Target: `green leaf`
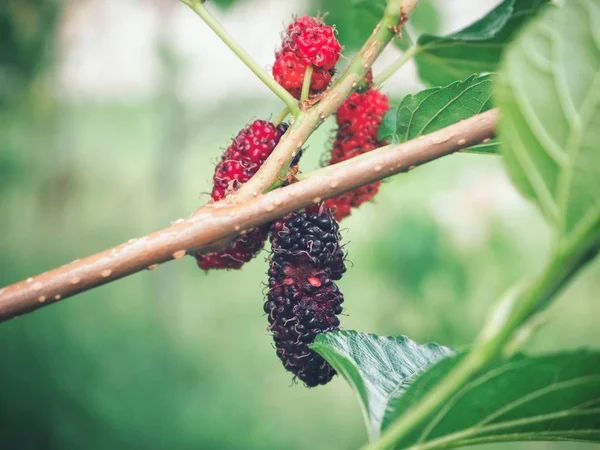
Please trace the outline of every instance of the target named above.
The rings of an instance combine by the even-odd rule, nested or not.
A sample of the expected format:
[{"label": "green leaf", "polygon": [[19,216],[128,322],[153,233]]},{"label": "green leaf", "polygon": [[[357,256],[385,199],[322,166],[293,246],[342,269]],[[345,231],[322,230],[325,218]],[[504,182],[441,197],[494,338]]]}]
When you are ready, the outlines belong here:
[{"label": "green leaf", "polygon": [[474,146],[469,148],[464,151],[467,153],[481,154],[492,155],[496,155],[500,153],[500,145],[498,139],[492,139],[491,141]]},{"label": "green leaf", "polygon": [[369,37],[376,25],[383,15],[386,3],[378,1],[353,0],[352,2],[354,7],[348,7],[348,0],[312,0],[311,4],[310,13],[314,15],[326,13],[325,20],[328,24],[335,26],[338,33],[337,37],[344,48],[344,52],[347,53],[359,49]]},{"label": "green leaf", "polygon": [[[420,0],[420,1],[417,7],[411,15],[408,24],[411,30],[415,30],[419,33],[435,33],[439,31],[442,23],[442,18],[438,9],[436,2],[429,0]],[[397,40],[394,42],[399,42],[402,40]]]},{"label": "green leaf", "polygon": [[[383,119],[378,132],[378,139],[389,141],[393,143],[401,143],[435,131],[490,109],[492,105],[493,82],[489,76],[472,76],[465,80],[457,82],[442,88],[433,88],[425,90],[413,95],[406,96],[402,101],[399,106],[390,108]],[[498,144],[494,141],[470,149],[471,151],[481,153],[496,153]]]},{"label": "green leaf", "polygon": [[[394,39],[394,44],[403,50],[405,50],[412,45],[411,35],[417,35],[423,33],[435,33],[439,30],[442,20],[441,16],[436,4],[433,0],[420,0],[418,6],[413,12],[407,25],[402,28],[402,39]],[[385,10],[387,2],[386,0],[352,0],[352,4],[355,8],[347,8],[345,3],[348,0],[327,0],[332,3],[338,3],[335,5],[331,4],[330,7],[336,6],[337,13],[332,11],[336,16],[343,15],[354,17],[354,28],[361,28],[366,21],[371,28],[363,40],[356,45],[350,45],[350,48],[356,48],[362,45],[373,29],[372,17],[381,18]],[[348,45],[345,40],[340,37],[342,44],[347,48]],[[365,21],[365,11],[368,15]],[[338,22],[333,20],[337,27]],[[356,44],[353,40],[350,44]],[[324,0],[312,0],[315,1],[326,1]]]},{"label": "green leaf", "polygon": [[399,107],[392,105],[388,110],[384,116],[379,127],[378,132],[378,140],[383,141],[388,141],[394,144],[400,143],[397,133],[397,119],[398,111]]},{"label": "green leaf", "polygon": [[387,2],[384,0],[351,0],[351,3],[354,8],[360,8],[358,9],[364,8],[371,11],[375,15],[381,16],[384,14]]},{"label": "green leaf", "polygon": [[600,3],[592,0],[568,1],[564,8],[550,10],[524,30],[518,41],[508,49],[499,76],[499,84],[495,99],[501,110],[501,121],[499,131],[503,144],[502,150],[511,179],[524,195],[537,204],[546,217],[556,229],[559,239],[573,241],[592,234],[600,234]]},{"label": "green leaf", "polygon": [[325,358],[350,385],[358,397],[371,439],[378,439],[381,423],[390,398],[404,392],[415,377],[437,361],[455,353],[451,349],[435,344],[421,345],[403,336],[397,337],[386,337],[352,331],[340,331],[318,335],[311,348]]},{"label": "green leaf", "polygon": [[[600,442],[600,352],[578,351],[543,356],[531,357],[518,356],[508,361],[497,363],[464,386],[425,424],[402,438],[397,444],[397,448],[447,448],[493,442],[522,441],[573,441]],[[395,395],[390,402],[383,421],[384,429],[397,417],[416,404],[462,360],[461,355],[443,360],[413,382],[404,395]]]},{"label": "green leaf", "polygon": [[415,57],[419,76],[425,83],[434,86],[442,86],[466,78],[471,75],[495,71],[500,61],[504,49],[507,44],[516,34],[525,22],[540,11],[550,0],[505,0],[484,17],[460,31],[446,36],[421,35],[417,42],[419,49]]}]

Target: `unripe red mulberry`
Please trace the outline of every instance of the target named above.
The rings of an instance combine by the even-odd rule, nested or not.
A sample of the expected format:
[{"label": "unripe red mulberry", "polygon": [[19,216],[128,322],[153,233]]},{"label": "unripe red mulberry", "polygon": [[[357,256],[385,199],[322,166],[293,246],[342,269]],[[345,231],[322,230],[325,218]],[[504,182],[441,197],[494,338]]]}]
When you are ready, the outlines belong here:
[{"label": "unripe red mulberry", "polygon": [[268,121],[256,120],[249,126],[241,130],[233,140],[231,144],[225,151],[216,167],[213,179],[214,183],[211,197],[212,201],[219,201],[238,188],[252,177],[271,153],[287,129],[287,123],[276,126]]},{"label": "unripe red mulberry", "polygon": [[389,101],[388,96],[377,90],[372,89],[364,93],[360,93],[356,92],[350,95],[342,105],[338,109],[336,113],[337,122],[345,135],[351,134],[356,135],[360,134],[364,136],[365,141],[372,142],[377,142],[377,132],[382,119],[389,108]]},{"label": "unripe red mulberry", "polygon": [[320,19],[307,16],[302,16],[288,26],[287,33],[287,39],[284,39],[283,48],[295,51],[303,60],[307,64],[326,70],[334,69],[336,64],[340,58],[341,46],[335,35],[335,31],[333,27],[327,25]]},{"label": "unripe red mulberry", "polygon": [[[213,179],[212,201],[219,201],[237,189],[254,175],[276,146],[287,129],[287,124],[277,126],[264,120],[256,120],[249,126],[240,131],[231,144],[225,151],[216,167]],[[262,248],[269,232],[269,226],[267,225],[249,230],[243,235],[234,240],[226,250],[212,253],[200,253],[196,255],[197,263],[202,270],[217,269],[239,269],[246,262],[252,259]]]},{"label": "unripe red mulberry", "polygon": [[[376,90],[372,89],[364,93],[355,92],[339,107],[336,117],[338,128],[329,164],[335,164],[341,162],[385,145],[385,142],[377,141],[377,133],[383,117],[389,108],[388,96]],[[326,201],[326,203],[333,211],[337,220],[341,220],[350,214],[351,207],[357,207],[373,198],[378,191],[381,182],[375,182]]]},{"label": "unripe red mulberry", "polygon": [[314,70],[311,78],[310,93],[314,95],[324,91],[328,86],[335,71],[335,66],[341,55],[341,46],[335,35],[334,28],[325,24],[321,19],[307,16],[302,16],[289,25],[284,36],[281,49],[276,54],[276,60],[273,66],[273,75],[276,81],[292,94],[296,99],[300,97],[305,71],[308,66],[312,66]]},{"label": "unripe red mulberry", "polygon": [[344,252],[340,245],[339,227],[326,205],[314,205],[305,211],[291,214],[274,223],[271,236],[272,254],[269,272],[269,292],[263,309],[267,314],[278,356],[287,370],[293,373],[309,387],[325,384],[335,375],[335,371],[321,356],[309,349],[308,345],[312,342],[317,334],[340,329],[338,316],[342,311],[343,296],[334,281],[340,279],[345,270]]}]

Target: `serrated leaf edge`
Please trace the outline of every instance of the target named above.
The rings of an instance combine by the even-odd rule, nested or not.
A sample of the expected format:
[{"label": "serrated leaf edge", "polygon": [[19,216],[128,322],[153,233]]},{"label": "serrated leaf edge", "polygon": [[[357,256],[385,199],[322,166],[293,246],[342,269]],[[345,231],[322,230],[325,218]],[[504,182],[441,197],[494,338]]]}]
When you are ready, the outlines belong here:
[{"label": "serrated leaf edge", "polygon": [[[342,330],[337,332],[332,337],[332,333],[322,333],[317,335],[314,342],[308,346],[310,349],[318,353],[330,363],[338,373],[344,377],[352,389],[359,398],[359,403],[365,422],[369,424],[369,436],[370,440],[374,440],[378,439],[381,431],[381,425],[393,394],[439,362],[456,354],[456,350],[436,343],[420,344],[404,335],[394,336],[381,336],[371,333],[365,333],[352,330]],[[363,372],[360,367],[353,360],[341,355],[336,351],[326,341],[336,337],[338,335],[347,335],[350,339],[363,336],[373,340],[384,340],[391,341],[395,344],[406,345],[410,344],[429,349],[442,355],[448,353],[427,367],[421,368],[410,376],[405,378],[388,394],[383,396],[385,402],[384,409],[384,413],[379,421],[374,421],[370,409],[370,400],[368,391],[363,380]],[[328,359],[326,355],[322,353],[323,349],[326,353],[333,352],[334,356],[348,362],[358,372],[361,386],[365,393],[366,399],[357,388],[347,375],[349,375],[345,369],[337,366],[337,361]]]}]

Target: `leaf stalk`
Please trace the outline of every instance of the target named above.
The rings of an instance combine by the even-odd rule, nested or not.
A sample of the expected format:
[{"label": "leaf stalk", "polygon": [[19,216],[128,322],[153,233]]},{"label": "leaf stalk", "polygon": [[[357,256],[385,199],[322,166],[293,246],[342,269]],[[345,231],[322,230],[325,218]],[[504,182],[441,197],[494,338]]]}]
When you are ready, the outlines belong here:
[{"label": "leaf stalk", "polygon": [[404,52],[398,60],[388,67],[375,79],[374,84],[377,88],[378,87],[392,76],[402,67],[412,59],[419,51],[420,47],[416,45],[413,45]]}]

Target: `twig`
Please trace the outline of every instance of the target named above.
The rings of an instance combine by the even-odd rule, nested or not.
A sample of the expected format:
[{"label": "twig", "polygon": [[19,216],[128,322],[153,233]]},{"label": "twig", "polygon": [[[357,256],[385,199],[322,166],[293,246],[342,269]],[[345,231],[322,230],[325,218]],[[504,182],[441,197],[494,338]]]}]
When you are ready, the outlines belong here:
[{"label": "twig", "polygon": [[497,110],[491,110],[414,140],[376,150],[351,160],[316,171],[308,179],[270,192],[239,204],[220,202],[203,207],[188,219],[180,219],[168,228],[127,242],[116,247],[0,289],[0,321],[34,310],[76,294],[143,270],[156,268],[161,263],[195,252],[216,249],[225,245],[242,231],[274,220],[288,213],[400,172],[405,172],[415,167],[449,154],[462,150],[492,137],[497,120]]},{"label": "twig", "polygon": [[273,124],[277,126],[283,122],[289,114],[290,113],[289,108],[285,107],[276,117],[273,121]]},{"label": "twig", "polygon": [[216,19],[206,8],[202,1],[196,0],[180,0],[185,4],[191,8],[215,33],[250,70],[274,93],[285,103],[294,116],[299,112],[298,102],[289,92],[278,83],[242,48]]},{"label": "twig", "polygon": [[374,81],[374,85],[378,87],[395,73],[416,55],[420,47],[413,45],[402,54],[398,60],[384,70]]}]

